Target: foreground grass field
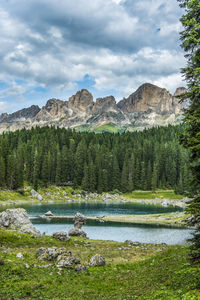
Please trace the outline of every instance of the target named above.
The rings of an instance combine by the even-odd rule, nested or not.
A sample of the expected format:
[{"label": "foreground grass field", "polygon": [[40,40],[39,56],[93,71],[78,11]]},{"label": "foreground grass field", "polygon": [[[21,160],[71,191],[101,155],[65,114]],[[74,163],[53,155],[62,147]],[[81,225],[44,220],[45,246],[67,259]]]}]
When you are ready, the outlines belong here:
[{"label": "foreground grass field", "polygon": [[[200,269],[190,267],[187,261],[188,246],[174,246],[143,244],[135,244],[121,243],[109,241],[97,241],[78,238],[74,238],[66,242],[57,241],[51,237],[47,237],[37,238],[22,234],[0,231],[0,299],[79,299],[170,299],[181,299],[185,300],[189,299],[193,300],[200,299]],[[81,263],[87,263],[91,256],[98,253],[104,256],[106,260],[106,266],[102,267],[88,267],[88,270],[80,273],[73,270],[64,269],[60,270],[55,266],[54,262],[44,261],[39,261],[36,257],[36,249],[43,247],[51,247],[53,246],[66,248],[81,259]],[[22,253],[22,257],[16,257],[17,253]],[[41,266],[51,264],[46,268]]]}]

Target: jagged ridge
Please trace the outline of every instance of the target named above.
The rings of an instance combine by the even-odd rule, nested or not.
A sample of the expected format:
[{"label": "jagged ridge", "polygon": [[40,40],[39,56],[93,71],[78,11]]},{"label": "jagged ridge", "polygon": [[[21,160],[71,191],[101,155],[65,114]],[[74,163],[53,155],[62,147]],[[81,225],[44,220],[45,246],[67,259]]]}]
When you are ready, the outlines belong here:
[{"label": "jagged ridge", "polygon": [[79,91],[74,95],[70,97],[68,101],[65,101],[53,98],[48,100],[45,106],[40,109],[37,105],[33,105],[29,108],[25,108],[14,113],[10,114],[5,113],[0,115],[0,131],[14,130],[24,128],[30,128],[37,125],[38,126],[53,125],[61,127],[84,128],[96,128],[96,127],[111,123],[118,126],[128,128],[134,127],[140,129],[157,125],[166,125],[170,123],[174,123],[181,119],[182,106],[176,96],[186,91],[186,88],[178,88],[172,96],[166,89],[161,88],[149,83],[146,83],[141,86],[132,94],[127,98],[125,98],[117,103],[114,97],[110,96],[103,98],[97,98],[95,103],[91,93],[85,89]]}]

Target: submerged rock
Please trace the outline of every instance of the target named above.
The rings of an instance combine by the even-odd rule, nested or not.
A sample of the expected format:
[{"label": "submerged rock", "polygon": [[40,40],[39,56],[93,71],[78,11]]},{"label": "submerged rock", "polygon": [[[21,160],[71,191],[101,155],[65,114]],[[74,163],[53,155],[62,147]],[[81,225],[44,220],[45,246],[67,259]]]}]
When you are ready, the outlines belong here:
[{"label": "submerged rock", "polygon": [[0,213],[0,226],[2,229],[13,230],[23,233],[30,234],[37,236],[40,236],[40,232],[36,229],[30,221],[27,213],[25,209],[21,208],[16,208],[18,209],[8,209]]},{"label": "submerged rock", "polygon": [[47,212],[43,215],[47,217],[54,216],[52,212],[50,211]]}]

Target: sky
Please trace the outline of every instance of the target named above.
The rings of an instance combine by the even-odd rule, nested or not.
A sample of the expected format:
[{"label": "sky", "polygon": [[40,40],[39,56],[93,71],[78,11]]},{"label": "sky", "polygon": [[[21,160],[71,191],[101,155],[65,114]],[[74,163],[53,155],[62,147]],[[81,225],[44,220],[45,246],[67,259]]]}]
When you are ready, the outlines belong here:
[{"label": "sky", "polygon": [[80,89],[85,88],[92,92],[94,98],[113,95],[117,101],[131,94],[143,83],[150,82],[166,89],[173,93],[177,87],[185,86],[181,76],[180,70],[185,64],[184,54],[180,46],[179,33],[182,29],[179,19],[183,13],[176,0],[68,0],[0,0],[0,113],[15,111],[33,104],[43,106],[49,98],[55,98],[66,100]]}]

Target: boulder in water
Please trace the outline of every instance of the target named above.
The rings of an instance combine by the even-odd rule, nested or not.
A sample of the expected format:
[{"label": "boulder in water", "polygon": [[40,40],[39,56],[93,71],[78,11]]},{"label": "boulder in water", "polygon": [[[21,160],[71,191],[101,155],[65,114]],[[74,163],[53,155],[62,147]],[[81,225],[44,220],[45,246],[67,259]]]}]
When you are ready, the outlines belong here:
[{"label": "boulder in water", "polygon": [[50,211],[49,211],[45,213],[44,216],[49,217],[54,216],[52,212]]},{"label": "boulder in water", "polygon": [[82,226],[86,224],[86,220],[87,218],[85,216],[78,212],[78,214],[77,212],[74,218],[74,228],[70,229],[68,234],[70,235],[68,236],[78,236],[85,237],[87,236],[85,232],[82,230]]}]

